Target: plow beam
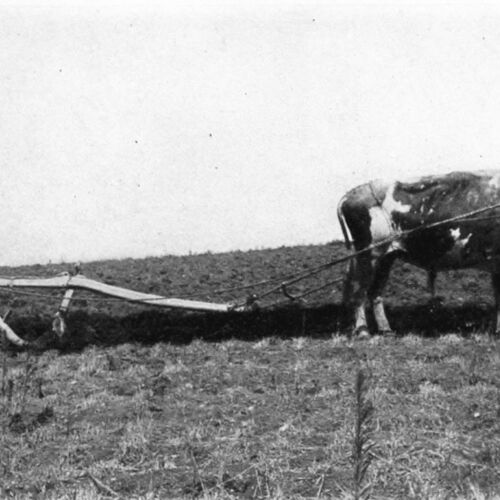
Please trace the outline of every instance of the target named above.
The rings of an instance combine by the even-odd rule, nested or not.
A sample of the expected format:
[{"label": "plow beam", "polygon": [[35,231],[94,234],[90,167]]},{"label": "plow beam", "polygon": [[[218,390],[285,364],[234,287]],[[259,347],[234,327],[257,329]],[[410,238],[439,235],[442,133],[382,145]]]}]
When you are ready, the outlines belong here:
[{"label": "plow beam", "polygon": [[[0,278],[0,288],[27,288],[64,289],[85,290],[103,295],[125,300],[130,302],[162,307],[189,310],[194,311],[217,312],[227,312],[235,310],[241,310],[241,308],[235,308],[233,304],[225,303],[215,303],[192,300],[173,298],[169,298],[159,295],[145,293],[107,284],[87,278],[82,274],[75,275],[63,274],[58,276],[50,278]],[[71,298],[69,295],[68,302]]]}]

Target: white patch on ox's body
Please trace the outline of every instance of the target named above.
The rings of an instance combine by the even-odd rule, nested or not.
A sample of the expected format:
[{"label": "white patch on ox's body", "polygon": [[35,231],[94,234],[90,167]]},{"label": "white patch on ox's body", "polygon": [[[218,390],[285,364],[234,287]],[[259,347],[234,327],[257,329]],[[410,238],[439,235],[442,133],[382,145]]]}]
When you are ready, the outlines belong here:
[{"label": "white patch on ox's body", "polygon": [[406,248],[404,244],[401,240],[397,239],[393,241],[392,241],[387,249],[387,253],[398,251],[406,251]]},{"label": "white patch on ox's body", "polygon": [[453,228],[449,230],[450,232],[450,236],[455,240],[455,244],[459,247],[462,248],[466,246],[469,241],[469,240],[472,235],[472,233],[470,233],[464,238],[461,237],[461,231],[458,227],[453,229]]},{"label": "white patch on ox's body", "polygon": [[395,232],[401,230],[394,224],[393,213],[408,213],[412,209],[411,205],[405,205],[399,201],[395,200],[393,195],[396,185],[394,182],[388,189],[383,201],[380,206],[375,206],[369,209],[369,213],[371,218],[370,229],[372,240],[375,241],[386,238],[394,234]]},{"label": "white patch on ox's body", "polygon": [[395,200],[393,195],[396,187],[396,183],[393,183],[388,190],[382,204],[382,208],[391,216],[393,212],[406,213],[410,212],[411,208],[411,205],[405,205],[399,201]]},{"label": "white patch on ox's body", "polygon": [[500,188],[500,174],[496,173],[498,174],[492,175],[492,176],[488,183],[488,186],[493,189],[497,189]]},{"label": "white patch on ox's body", "polygon": [[485,194],[490,198],[491,202],[497,201],[500,193],[500,173],[496,173],[491,176],[488,182],[485,190]]},{"label": "white patch on ox's body", "polygon": [[391,224],[389,219],[390,215],[386,213],[381,207],[377,206],[369,209],[370,219],[371,217],[370,228],[370,233],[372,237],[372,241],[375,241],[389,237],[394,231]]}]

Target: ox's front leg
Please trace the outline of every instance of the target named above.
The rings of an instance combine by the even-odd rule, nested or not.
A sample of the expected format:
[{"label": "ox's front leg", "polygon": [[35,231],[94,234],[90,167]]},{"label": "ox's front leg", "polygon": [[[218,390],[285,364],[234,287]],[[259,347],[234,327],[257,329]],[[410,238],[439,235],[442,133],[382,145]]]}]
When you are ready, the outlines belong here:
[{"label": "ox's front leg", "polygon": [[494,293],[496,314],[492,331],[496,336],[500,336],[500,272],[492,273],[492,282]]}]

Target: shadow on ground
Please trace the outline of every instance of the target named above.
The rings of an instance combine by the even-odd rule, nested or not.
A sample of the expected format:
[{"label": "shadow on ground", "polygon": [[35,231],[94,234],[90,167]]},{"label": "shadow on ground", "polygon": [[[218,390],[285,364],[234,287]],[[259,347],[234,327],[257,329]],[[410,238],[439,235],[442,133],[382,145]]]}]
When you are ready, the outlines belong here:
[{"label": "shadow on ground", "polygon": [[[41,349],[54,347],[69,351],[78,350],[88,345],[113,345],[133,341],[148,343],[166,341],[178,344],[186,344],[197,338],[209,341],[218,341],[230,338],[253,340],[270,336],[285,338],[301,336],[313,336],[326,337],[337,331],[349,335],[352,314],[343,307],[335,304],[304,308],[291,303],[288,307],[242,313],[215,314],[203,313],[186,313],[145,310],[120,317],[116,317],[103,313],[88,313],[82,310],[73,312],[68,318],[68,334],[62,342],[50,332],[51,317],[41,316],[25,316],[11,321],[11,326],[23,338],[34,341]],[[493,314],[492,307],[487,305],[465,304],[461,306],[434,306],[424,305],[387,307],[388,316],[396,332],[401,335],[412,333],[430,336],[446,333],[457,333],[486,332],[491,325]]]}]

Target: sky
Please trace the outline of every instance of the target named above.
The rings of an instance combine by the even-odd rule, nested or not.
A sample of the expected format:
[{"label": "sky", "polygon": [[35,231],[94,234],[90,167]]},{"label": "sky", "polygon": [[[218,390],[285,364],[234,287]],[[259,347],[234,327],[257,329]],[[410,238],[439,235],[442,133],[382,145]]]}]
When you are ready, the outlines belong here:
[{"label": "sky", "polygon": [[10,265],[252,249],[285,245],[325,243],[342,237],[336,217],[336,204],[345,191],[367,180],[500,167],[500,9],[491,4],[432,4],[405,2],[207,2],[193,1],[176,2],[0,2],[0,146],[1,265]]}]

